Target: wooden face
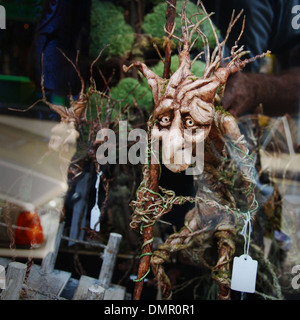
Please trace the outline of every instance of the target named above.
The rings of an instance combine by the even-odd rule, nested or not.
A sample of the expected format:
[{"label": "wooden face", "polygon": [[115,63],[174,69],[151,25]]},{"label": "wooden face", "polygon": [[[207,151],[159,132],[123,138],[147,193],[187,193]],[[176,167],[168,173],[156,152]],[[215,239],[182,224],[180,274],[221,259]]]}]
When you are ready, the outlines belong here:
[{"label": "wooden face", "polygon": [[170,96],[162,99],[155,115],[155,122],[152,133],[153,137],[162,141],[162,162],[167,168],[173,172],[178,172],[186,170],[193,162],[193,157],[198,156],[196,152],[198,144],[203,143],[210,131],[214,116],[214,108],[213,103],[204,102],[198,95],[196,90],[192,92],[186,90],[186,95],[181,96],[180,102],[177,95],[173,100]]},{"label": "wooden face", "polygon": [[[182,52],[180,57],[181,61],[180,66],[167,83],[163,87],[163,94],[161,90],[153,90],[155,105],[154,117],[155,122],[152,134],[154,138],[162,140],[162,161],[168,169],[174,172],[178,172],[186,170],[194,161],[193,157],[198,157],[197,150],[198,145],[202,143],[209,134],[213,121],[215,112],[214,107],[214,103],[216,91],[221,81],[213,77],[205,79],[196,77],[190,70],[191,66],[188,53]],[[152,86],[152,90],[160,86]]]}]

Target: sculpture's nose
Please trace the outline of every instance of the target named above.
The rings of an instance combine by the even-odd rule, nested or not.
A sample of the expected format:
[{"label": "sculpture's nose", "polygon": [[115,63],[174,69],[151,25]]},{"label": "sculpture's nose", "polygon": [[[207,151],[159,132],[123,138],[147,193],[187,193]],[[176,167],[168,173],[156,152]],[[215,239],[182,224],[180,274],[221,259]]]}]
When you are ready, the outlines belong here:
[{"label": "sculpture's nose", "polygon": [[168,138],[169,142],[169,148],[174,151],[173,152],[173,157],[175,152],[184,148],[184,139],[183,135],[184,135],[183,131],[182,124],[181,114],[179,110],[174,111],[174,117],[171,126],[169,130]]},{"label": "sculpture's nose", "polygon": [[162,142],[163,164],[170,170],[174,172],[179,172],[187,169],[191,163],[191,148],[188,148],[185,143],[184,134],[182,124],[181,114],[179,110],[174,111],[174,117],[171,126],[167,132],[165,132],[165,135],[162,135]]}]

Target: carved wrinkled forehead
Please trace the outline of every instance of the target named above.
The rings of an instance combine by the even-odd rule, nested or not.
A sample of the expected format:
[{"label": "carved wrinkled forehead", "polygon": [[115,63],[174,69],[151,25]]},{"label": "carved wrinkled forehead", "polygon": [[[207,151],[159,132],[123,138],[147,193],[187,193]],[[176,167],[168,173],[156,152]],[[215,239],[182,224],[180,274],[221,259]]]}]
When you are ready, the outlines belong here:
[{"label": "carved wrinkled forehead", "polygon": [[207,102],[195,95],[190,99],[185,99],[183,100],[181,105],[180,110],[182,114],[187,114],[187,113],[195,120],[200,123],[207,123],[212,121],[214,116],[214,105],[212,102],[210,103]]},{"label": "carved wrinkled forehead", "polygon": [[172,76],[169,83],[166,87],[164,93],[159,100],[156,106],[154,114],[155,117],[175,109],[180,109],[181,113],[189,113],[196,121],[205,122],[213,118],[214,112],[214,100],[217,88],[216,85],[212,79],[202,79],[198,78],[191,73],[186,75],[185,79],[181,79],[181,82],[173,81]]}]

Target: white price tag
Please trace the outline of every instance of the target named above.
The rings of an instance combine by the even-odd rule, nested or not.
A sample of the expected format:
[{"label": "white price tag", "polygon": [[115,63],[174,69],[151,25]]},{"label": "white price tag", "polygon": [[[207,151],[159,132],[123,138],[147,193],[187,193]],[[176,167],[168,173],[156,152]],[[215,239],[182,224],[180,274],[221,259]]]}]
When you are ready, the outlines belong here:
[{"label": "white price tag", "polygon": [[258,261],[254,260],[248,255],[245,254],[241,256],[234,258],[231,285],[231,289],[237,291],[250,293],[254,293],[255,291],[257,271],[258,265]]}]

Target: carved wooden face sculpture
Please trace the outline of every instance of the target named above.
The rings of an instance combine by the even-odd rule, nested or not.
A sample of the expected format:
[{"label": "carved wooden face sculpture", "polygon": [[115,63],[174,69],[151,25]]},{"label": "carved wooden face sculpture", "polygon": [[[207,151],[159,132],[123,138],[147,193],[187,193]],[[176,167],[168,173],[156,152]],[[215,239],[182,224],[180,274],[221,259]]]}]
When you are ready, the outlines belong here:
[{"label": "carved wooden face sculpture", "polygon": [[214,118],[214,104],[216,92],[219,86],[225,83],[230,73],[230,68],[221,68],[217,69],[212,77],[208,77],[209,69],[202,78],[196,77],[191,71],[191,64],[188,47],[187,43],[179,55],[180,63],[179,67],[169,80],[163,79],[158,76],[154,73],[144,64],[140,62],[136,62],[128,68],[124,67],[125,72],[133,66],[138,68],[148,80],[148,83],[152,90],[155,105],[154,114],[154,124],[152,132],[152,138],[157,138],[162,140],[162,161],[165,166],[173,172],[179,172],[187,169],[192,163],[192,159],[198,144],[203,142],[209,134]]},{"label": "carved wooden face sculpture", "polygon": [[163,94],[158,94],[154,115],[155,122],[152,132],[152,138],[157,138],[162,140],[162,161],[165,166],[173,172],[179,172],[185,170],[191,165],[197,149],[197,145],[203,142],[208,135],[210,131],[214,117],[214,98],[217,87],[211,80],[199,79],[190,71],[191,65],[189,56],[182,57],[185,54],[181,54],[180,64],[179,68],[172,76],[166,86]]},{"label": "carved wooden face sculpture", "polygon": [[138,61],[128,67],[124,66],[124,71],[127,72],[130,68],[135,67],[147,78],[149,86],[152,90],[155,106],[153,117],[154,117],[154,126],[151,133],[153,138],[158,138],[162,140],[162,160],[168,169],[174,172],[179,172],[187,169],[192,163],[192,156],[197,148],[197,144],[201,143],[206,139],[210,132],[213,122],[215,112],[214,105],[216,93],[218,88],[225,85],[229,76],[234,73],[243,69],[248,64],[266,55],[266,53],[247,60],[239,60],[244,53],[242,48],[237,50],[237,45],[231,49],[231,60],[226,67],[220,67],[224,43],[220,44],[216,36],[217,45],[217,49],[214,60],[210,62],[210,55],[207,59],[206,66],[203,76],[200,78],[196,77],[191,71],[190,51],[192,47],[191,42],[191,37],[187,29],[183,29],[182,39],[177,38],[183,43],[182,49],[179,55],[179,67],[170,79],[163,79],[150,70],[146,65]]}]

